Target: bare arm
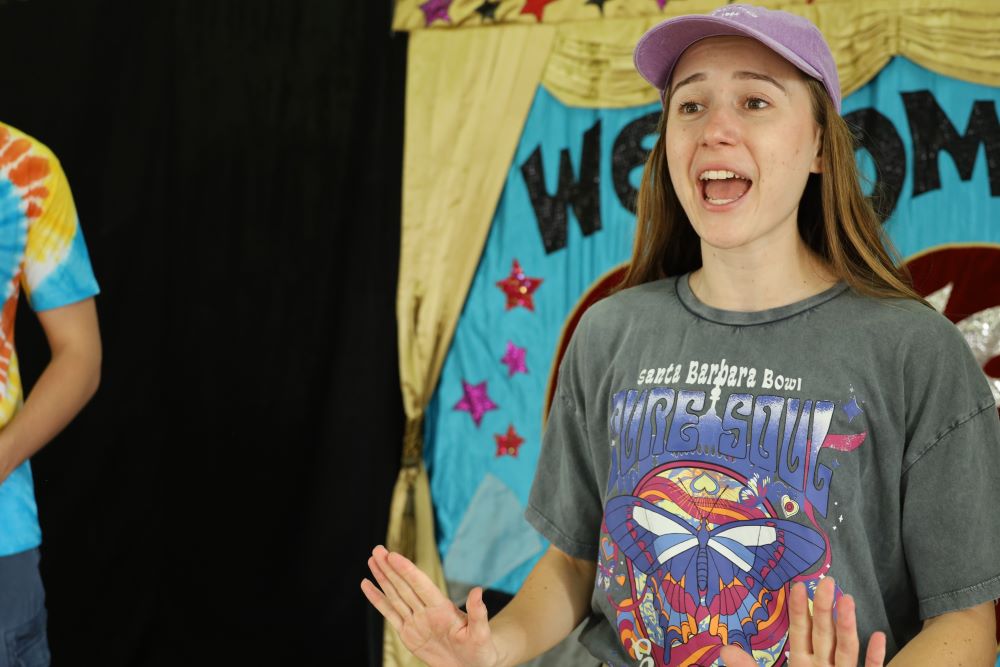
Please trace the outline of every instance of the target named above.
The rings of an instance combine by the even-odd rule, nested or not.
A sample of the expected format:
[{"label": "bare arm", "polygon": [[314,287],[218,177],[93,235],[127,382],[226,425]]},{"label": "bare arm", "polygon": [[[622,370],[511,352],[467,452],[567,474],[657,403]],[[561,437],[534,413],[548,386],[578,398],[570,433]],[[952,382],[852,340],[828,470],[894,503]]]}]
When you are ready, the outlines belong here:
[{"label": "bare arm", "polygon": [[995,623],[994,606],[991,601],[970,608],[946,613],[926,620],[922,629],[889,663],[889,667],[937,667],[944,665],[959,667],[991,667],[996,659]]},{"label": "bare arm", "polygon": [[551,545],[528,576],[518,594],[490,623],[500,657],[500,665],[518,665],[546,651],[567,636],[588,615],[596,571],[596,562],[577,559]]},{"label": "bare arm", "polygon": [[50,360],[21,409],[0,432],[0,484],[15,469],[39,450],[66,426],[94,394],[99,383],[101,360],[101,343],[94,299],[90,298],[77,303],[37,313],[51,351]]}]

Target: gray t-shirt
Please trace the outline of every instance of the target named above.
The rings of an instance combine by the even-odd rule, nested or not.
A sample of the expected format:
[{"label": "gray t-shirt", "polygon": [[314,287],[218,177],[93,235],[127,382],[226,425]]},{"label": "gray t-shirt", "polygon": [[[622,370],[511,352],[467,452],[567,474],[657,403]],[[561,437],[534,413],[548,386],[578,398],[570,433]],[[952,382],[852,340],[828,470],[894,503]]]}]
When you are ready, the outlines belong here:
[{"label": "gray t-shirt", "polygon": [[721,311],[697,301],[684,276],[638,286],[598,302],[585,313],[563,358],[526,517],[547,539],[569,555],[598,562],[592,610],[581,639],[594,656],[612,665],[716,665],[723,643],[741,644],[765,665],[783,664],[787,629],[787,598],[791,583],[804,580],[811,596],[820,578],[833,575],[839,592],[855,596],[862,642],[878,629],[887,632],[889,658],[920,630],[923,619],[1000,597],[1000,419],[985,377],[958,330],[937,312],[911,300],[878,300],[858,295],[842,284],[798,303],[760,312]]}]

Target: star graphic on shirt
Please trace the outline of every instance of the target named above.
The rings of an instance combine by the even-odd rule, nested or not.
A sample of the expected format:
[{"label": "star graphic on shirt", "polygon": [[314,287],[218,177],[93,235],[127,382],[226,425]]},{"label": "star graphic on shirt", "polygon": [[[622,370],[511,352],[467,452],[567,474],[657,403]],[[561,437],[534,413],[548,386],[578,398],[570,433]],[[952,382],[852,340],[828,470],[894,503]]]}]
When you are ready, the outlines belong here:
[{"label": "star graphic on shirt", "polygon": [[526,348],[516,346],[513,342],[508,341],[506,351],[500,361],[508,367],[510,378],[517,372],[528,374],[528,371],[525,364]]},{"label": "star graphic on shirt", "polygon": [[858,402],[856,397],[852,397],[851,401],[844,405],[842,409],[848,417],[849,422],[853,422],[855,418],[863,412],[863,411]]},{"label": "star graphic on shirt", "polygon": [[532,295],[539,285],[543,282],[541,278],[528,277],[524,272],[517,259],[513,259],[511,275],[495,284],[506,294],[506,309],[510,310],[518,306],[522,306],[533,312],[534,308]]},{"label": "star graphic on shirt", "polygon": [[554,1],[555,0],[526,0],[525,4],[520,13],[523,14],[531,14],[535,15],[538,22],[542,22],[544,11],[546,5]]},{"label": "star graphic on shirt", "polygon": [[490,398],[487,393],[487,380],[474,386],[462,379],[463,393],[463,397],[455,405],[453,409],[457,411],[464,411],[469,412],[477,427],[480,425],[483,415],[488,411],[497,409],[498,407]]},{"label": "star graphic on shirt", "polygon": [[453,0],[428,0],[421,4],[420,8],[423,12],[425,16],[425,26],[430,26],[435,20],[442,20],[449,23],[451,22],[448,12],[449,7]]},{"label": "star graphic on shirt", "polygon": [[500,1],[491,2],[490,0],[485,0],[482,4],[475,8],[475,11],[480,14],[483,20],[496,20],[495,13],[500,4]]},{"label": "star graphic on shirt", "polygon": [[497,445],[496,457],[507,456],[517,457],[520,446],[524,443],[524,439],[517,434],[512,423],[505,434],[494,434]]}]

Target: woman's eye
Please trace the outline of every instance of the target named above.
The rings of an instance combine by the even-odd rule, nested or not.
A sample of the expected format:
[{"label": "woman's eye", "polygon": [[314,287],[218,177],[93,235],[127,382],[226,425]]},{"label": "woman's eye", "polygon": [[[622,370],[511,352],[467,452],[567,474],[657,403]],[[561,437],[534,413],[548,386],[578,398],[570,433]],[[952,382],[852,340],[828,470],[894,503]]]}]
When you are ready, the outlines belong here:
[{"label": "woman's eye", "polygon": [[746,102],[747,107],[752,110],[760,110],[768,107],[769,103],[763,99],[757,98],[749,98]]},{"label": "woman's eye", "polygon": [[697,103],[693,102],[684,102],[679,105],[679,111],[683,114],[690,114],[697,113],[701,105]]}]

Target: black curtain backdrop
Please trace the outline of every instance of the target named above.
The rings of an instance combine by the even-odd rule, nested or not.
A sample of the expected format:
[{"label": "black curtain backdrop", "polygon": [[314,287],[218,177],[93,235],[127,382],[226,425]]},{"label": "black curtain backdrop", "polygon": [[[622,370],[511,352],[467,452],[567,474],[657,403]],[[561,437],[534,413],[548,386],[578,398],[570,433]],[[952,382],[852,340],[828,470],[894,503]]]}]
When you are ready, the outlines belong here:
[{"label": "black curtain backdrop", "polygon": [[[0,118],[51,146],[69,176],[102,293],[98,299],[105,353],[102,388],[71,427],[34,459],[36,485],[44,537],[42,569],[47,588],[53,665],[380,665],[380,628],[358,590],[368,550],[384,537],[391,488],[397,471],[403,421],[398,385],[394,299],[399,246],[405,35],[391,35],[389,0],[142,0],[0,0]],[[31,385],[48,359],[44,339],[31,311],[21,304],[16,336],[26,387]]]}]

